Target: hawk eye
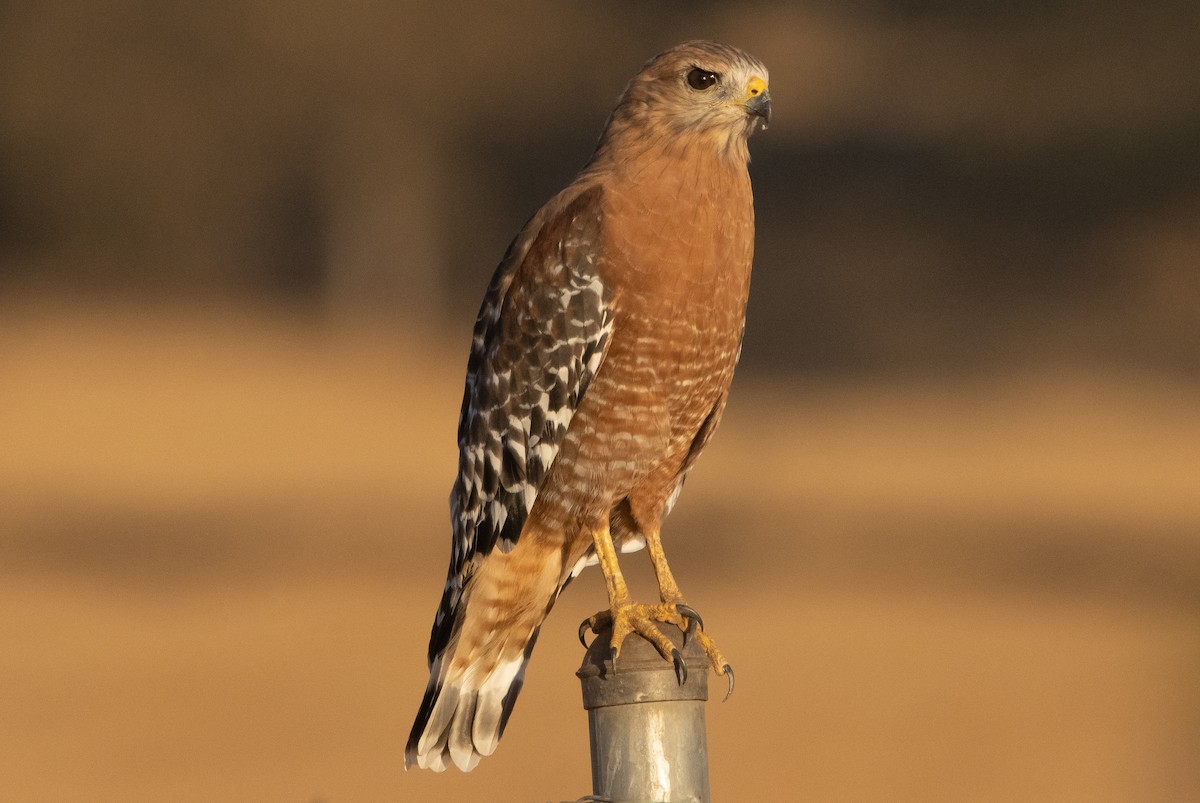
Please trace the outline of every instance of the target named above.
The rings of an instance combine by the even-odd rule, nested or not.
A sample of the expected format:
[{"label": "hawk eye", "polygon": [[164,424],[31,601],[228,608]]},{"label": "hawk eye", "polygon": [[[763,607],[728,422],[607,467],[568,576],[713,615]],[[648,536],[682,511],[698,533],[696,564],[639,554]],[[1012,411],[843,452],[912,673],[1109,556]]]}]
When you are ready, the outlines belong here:
[{"label": "hawk eye", "polygon": [[696,90],[706,90],[718,83],[719,77],[716,73],[695,67],[688,73],[686,78],[689,85]]}]

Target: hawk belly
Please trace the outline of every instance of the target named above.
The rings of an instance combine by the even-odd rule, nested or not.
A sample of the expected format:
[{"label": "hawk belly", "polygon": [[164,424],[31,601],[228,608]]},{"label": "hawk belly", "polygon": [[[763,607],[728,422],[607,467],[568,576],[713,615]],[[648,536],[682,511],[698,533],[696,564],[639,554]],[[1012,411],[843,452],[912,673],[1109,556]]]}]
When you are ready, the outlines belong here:
[{"label": "hawk belly", "polygon": [[[612,516],[617,544],[636,536],[640,523],[659,519],[667,512],[682,481],[721,417],[741,346],[753,248],[752,204],[748,177],[715,165],[706,176],[687,175],[689,185],[698,179],[704,190],[697,199],[686,188],[660,182],[651,195],[656,202],[648,206],[624,203],[621,193],[605,193],[605,229],[624,232],[624,241],[636,244],[636,259],[622,250],[622,239],[611,243],[611,259],[603,266],[602,277],[615,291],[613,336],[607,356],[583,400],[533,512],[549,528],[566,533],[569,569],[590,549],[592,524]],[[720,215],[695,213],[709,209],[708,198],[718,195],[744,204],[744,214],[730,216],[734,219],[750,218],[750,226],[727,224],[730,209],[724,208]]]}]

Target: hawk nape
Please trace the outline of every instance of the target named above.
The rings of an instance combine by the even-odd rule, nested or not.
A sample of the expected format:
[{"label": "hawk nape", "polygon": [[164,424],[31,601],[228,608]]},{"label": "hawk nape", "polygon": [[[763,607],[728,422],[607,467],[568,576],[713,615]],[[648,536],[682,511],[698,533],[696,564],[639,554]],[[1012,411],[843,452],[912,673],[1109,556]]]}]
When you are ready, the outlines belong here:
[{"label": "hawk nape", "polygon": [[[760,62],[738,49],[710,42],[688,42],[650,60],[625,89],[588,164],[574,181],[538,211],[513,241],[491,280],[474,328],[458,432],[459,470],[451,495],[453,538],[448,576],[429,644],[430,679],[406,748],[406,767],[471,769],[496,748],[515,701],[540,627],[563,587],[589,563],[600,563],[610,606],[584,626],[612,625],[612,655],[631,632],[651,641],[667,660],[679,660],[658,623],[676,624],[700,642],[717,672],[733,679],[729,665],[686,604],[665,558],[659,531],[691,468],[721,419],[741,345],[752,261],[754,220],[747,142],[754,130],[769,119],[768,72]],[[632,602],[616,556],[645,546],[659,582],[660,603],[649,605]]]}]

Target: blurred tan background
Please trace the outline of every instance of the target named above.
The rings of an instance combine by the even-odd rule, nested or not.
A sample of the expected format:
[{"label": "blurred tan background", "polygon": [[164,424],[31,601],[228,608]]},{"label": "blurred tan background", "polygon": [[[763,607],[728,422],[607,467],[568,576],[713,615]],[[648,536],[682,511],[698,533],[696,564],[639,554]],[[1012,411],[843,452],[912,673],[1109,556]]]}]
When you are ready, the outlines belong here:
[{"label": "blurred tan background", "polygon": [[[722,801],[1188,801],[1200,799],[1200,7],[1193,3],[732,3],[278,4],[254,0],[189,6],[125,1],[0,5],[0,801],[561,801],[589,791],[586,721],[578,699],[576,622],[605,604],[601,582],[589,574],[571,587],[546,625],[502,748],[471,775],[404,773],[402,746],[425,683],[424,651],[449,552],[447,498],[470,324],[491,271],[518,226],[583,164],[624,82],[653,54],[686,38],[716,38],[747,48],[770,65],[776,120],[752,142],[759,247],[744,358],[726,421],[665,530],[672,566],[738,672],[737,694],[709,708],[713,796]],[[624,560],[639,589],[652,592],[643,555]]]}]

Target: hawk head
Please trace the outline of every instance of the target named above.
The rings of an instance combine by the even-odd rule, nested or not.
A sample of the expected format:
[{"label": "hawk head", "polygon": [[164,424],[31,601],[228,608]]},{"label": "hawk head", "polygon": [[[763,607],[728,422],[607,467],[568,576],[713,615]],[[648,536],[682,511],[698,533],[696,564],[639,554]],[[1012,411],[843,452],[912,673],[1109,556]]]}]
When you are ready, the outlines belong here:
[{"label": "hawk head", "polygon": [[731,149],[745,157],[747,139],[760,125],[765,128],[770,118],[771,102],[768,87],[769,74],[765,66],[754,57],[734,47],[707,41],[693,41],[676,46],[651,59],[628,85],[606,128],[605,139],[631,134],[638,137],[711,140],[721,150]]}]

